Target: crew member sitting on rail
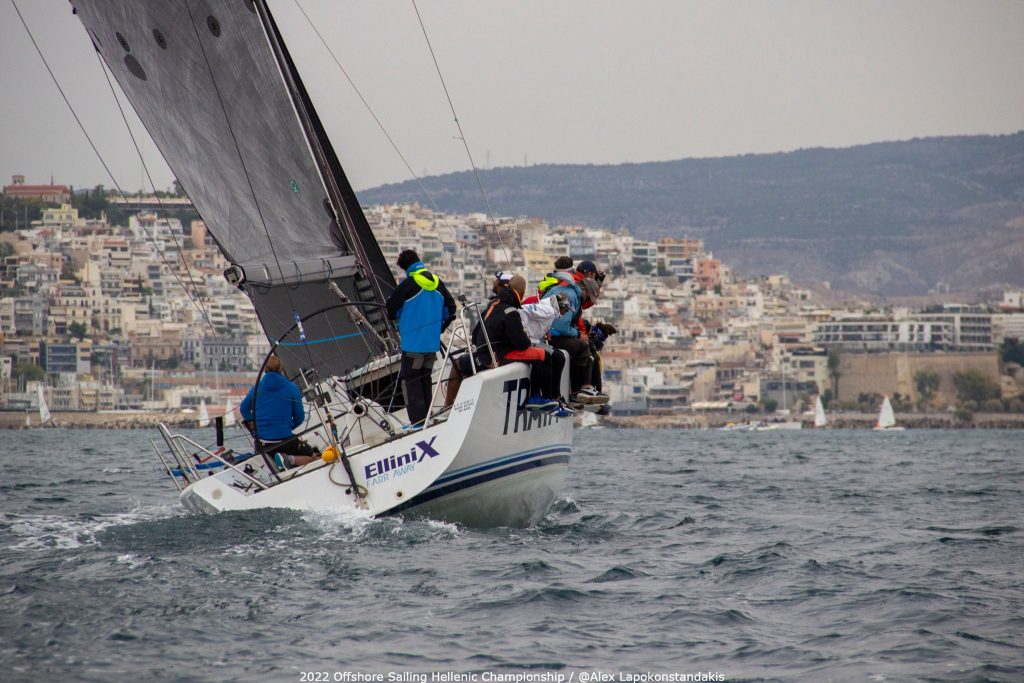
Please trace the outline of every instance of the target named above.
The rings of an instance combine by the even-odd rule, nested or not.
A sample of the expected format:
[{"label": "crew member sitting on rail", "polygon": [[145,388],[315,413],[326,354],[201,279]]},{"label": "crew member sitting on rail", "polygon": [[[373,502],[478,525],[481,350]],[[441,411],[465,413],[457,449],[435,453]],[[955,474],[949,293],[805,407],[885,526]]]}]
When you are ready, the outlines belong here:
[{"label": "crew member sitting on rail", "polygon": [[[301,394],[297,386],[286,378],[280,359],[275,354],[267,360],[264,373],[257,386],[252,387],[241,403],[240,412],[246,426],[257,437],[265,453],[280,455],[285,467],[298,467],[309,463],[320,455],[314,447],[293,434],[293,430],[303,424],[305,417]],[[253,421],[255,408],[255,430]]]},{"label": "crew member sitting on rail", "polygon": [[[486,346],[488,339],[500,366],[512,362],[525,362],[531,364],[531,395],[524,404],[524,409],[549,411],[560,417],[568,417],[573,413],[565,407],[560,393],[560,381],[564,360],[560,354],[554,354],[539,346],[534,346],[524,327],[523,318],[520,313],[522,306],[521,302],[526,288],[526,279],[516,274],[510,280],[508,286],[498,290],[496,297],[491,300],[482,320],[473,331],[473,343],[477,351],[475,358],[478,366],[488,367],[491,361]],[[463,367],[464,374],[470,374],[469,367]],[[485,339],[484,327],[488,335]]]},{"label": "crew member sitting on rail", "polygon": [[398,320],[402,354],[399,376],[403,384],[410,427],[422,426],[428,415],[432,384],[431,373],[437,353],[440,349],[442,333],[455,317],[456,308],[454,300],[440,278],[427,270],[414,250],[404,250],[398,255],[397,264],[409,276],[397,286],[385,303],[389,319]]}]

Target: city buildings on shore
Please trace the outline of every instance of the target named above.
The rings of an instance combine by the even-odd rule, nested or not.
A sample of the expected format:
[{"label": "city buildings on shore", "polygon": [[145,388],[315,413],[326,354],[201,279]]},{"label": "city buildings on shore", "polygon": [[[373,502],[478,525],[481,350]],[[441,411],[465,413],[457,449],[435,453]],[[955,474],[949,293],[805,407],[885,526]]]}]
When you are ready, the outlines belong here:
[{"label": "city buildings on shore", "polygon": [[[917,402],[919,372],[936,373],[939,385],[928,392],[928,407],[940,409],[957,402],[953,375],[970,369],[1000,384],[1004,400],[1019,399],[1024,378],[998,363],[997,350],[1006,339],[1024,339],[1024,303],[1021,292],[1007,292],[996,306],[945,305],[924,309],[851,307],[831,308],[785,275],[742,277],[696,239],[684,237],[643,240],[625,231],[549,224],[539,219],[443,214],[414,204],[366,207],[366,215],[389,262],[394,263],[401,248],[414,248],[453,291],[482,301],[497,270],[520,271],[534,287],[560,255],[595,261],[607,275],[601,298],[585,317],[613,322],[618,329],[601,354],[607,386],[616,414],[672,414],[705,409],[740,409],[767,404],[802,411],[816,393],[854,404],[865,395],[898,394]],[[32,196],[53,203],[31,227],[0,234],[0,409],[31,409],[42,382],[51,410],[186,409],[241,397],[268,348],[250,301],[222,277],[227,264],[198,220],[187,226],[161,215],[160,202],[147,203],[123,225],[111,225],[104,219],[82,219],[54,184]],[[28,186],[17,180],[5,189],[23,193]]]}]

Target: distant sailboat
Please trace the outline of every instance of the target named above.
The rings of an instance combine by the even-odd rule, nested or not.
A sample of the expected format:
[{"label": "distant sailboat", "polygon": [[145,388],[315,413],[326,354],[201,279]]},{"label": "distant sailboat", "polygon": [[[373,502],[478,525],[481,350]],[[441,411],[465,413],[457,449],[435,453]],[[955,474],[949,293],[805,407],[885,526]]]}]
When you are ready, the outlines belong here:
[{"label": "distant sailboat", "polygon": [[205,401],[206,400],[202,400],[199,408],[198,423],[199,427],[207,427],[210,423],[210,419],[208,411]]},{"label": "distant sailboat", "polygon": [[225,411],[223,419],[224,426],[232,426],[235,424],[234,409],[232,402],[230,398],[228,398],[225,405]]},{"label": "distant sailboat", "polygon": [[814,419],[814,428],[823,428],[827,426],[827,422],[824,408],[822,400],[819,395],[816,400]]},{"label": "distant sailboat", "polygon": [[885,397],[879,414],[878,421],[874,429],[889,431],[903,430],[903,427],[896,426],[896,422],[894,412],[889,398]]},{"label": "distant sailboat", "polygon": [[38,391],[38,403],[40,422],[40,426],[45,425],[52,417],[45,400],[43,385],[38,383],[37,387]]}]

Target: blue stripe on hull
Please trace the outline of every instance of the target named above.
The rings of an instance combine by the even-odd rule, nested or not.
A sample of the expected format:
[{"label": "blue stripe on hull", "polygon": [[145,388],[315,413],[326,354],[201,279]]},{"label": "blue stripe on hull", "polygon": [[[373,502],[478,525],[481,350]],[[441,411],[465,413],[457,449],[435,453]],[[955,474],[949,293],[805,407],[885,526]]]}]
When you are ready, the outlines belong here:
[{"label": "blue stripe on hull", "polygon": [[[398,513],[435,499],[491,481],[534,469],[557,464],[567,464],[570,460],[570,448],[564,448],[544,449],[538,452],[475,466],[449,476],[439,478],[435,484],[411,500],[389,510],[387,514]],[[442,483],[453,478],[460,478],[457,482],[446,484]],[[471,471],[481,472],[463,479]],[[553,453],[539,458],[542,453]]]},{"label": "blue stripe on hull", "polygon": [[472,474],[482,472],[538,456],[559,453],[571,453],[571,447],[565,444],[557,446],[520,452],[507,456],[445,473],[434,482],[427,490],[432,488]]}]

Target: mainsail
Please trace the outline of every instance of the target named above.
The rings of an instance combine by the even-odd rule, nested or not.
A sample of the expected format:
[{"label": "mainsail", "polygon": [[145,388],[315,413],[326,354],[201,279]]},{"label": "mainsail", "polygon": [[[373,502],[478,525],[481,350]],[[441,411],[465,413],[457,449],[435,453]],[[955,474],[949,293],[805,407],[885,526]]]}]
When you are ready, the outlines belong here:
[{"label": "mainsail", "polygon": [[44,424],[52,418],[45,399],[44,390],[42,383],[37,385],[38,395],[38,409],[40,421],[40,425]]},{"label": "mainsail", "polygon": [[893,407],[888,397],[885,397],[880,411],[876,428],[883,429],[895,427],[896,423]]},{"label": "mainsail", "polygon": [[814,420],[814,426],[818,428],[826,427],[827,423],[826,416],[823,403],[820,395],[816,397]]},{"label": "mainsail", "polygon": [[[394,339],[379,307],[394,286],[394,280],[289,55],[264,0],[72,0],[97,49],[201,215],[219,248],[233,265],[231,275],[252,300],[268,338],[283,342],[278,354],[332,375],[346,372],[382,350],[377,338]],[[296,320],[340,302],[327,285],[332,280],[351,301],[370,305],[364,311],[377,335],[364,331],[343,310],[313,318],[299,331],[284,334]]]}]

